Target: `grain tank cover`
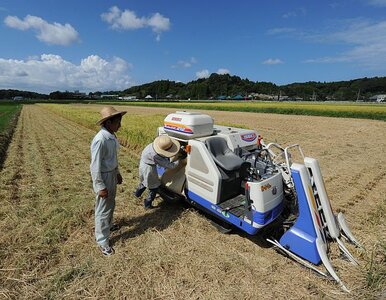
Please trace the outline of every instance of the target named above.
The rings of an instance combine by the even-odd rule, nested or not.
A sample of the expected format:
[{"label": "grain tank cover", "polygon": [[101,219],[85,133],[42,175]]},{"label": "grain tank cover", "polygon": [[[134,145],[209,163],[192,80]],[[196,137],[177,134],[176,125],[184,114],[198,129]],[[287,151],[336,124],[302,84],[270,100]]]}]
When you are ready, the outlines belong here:
[{"label": "grain tank cover", "polygon": [[208,115],[203,114],[195,112],[176,111],[178,112],[170,114],[164,119],[164,129],[167,134],[171,136],[186,140],[200,137],[212,135],[213,131],[213,119]]}]

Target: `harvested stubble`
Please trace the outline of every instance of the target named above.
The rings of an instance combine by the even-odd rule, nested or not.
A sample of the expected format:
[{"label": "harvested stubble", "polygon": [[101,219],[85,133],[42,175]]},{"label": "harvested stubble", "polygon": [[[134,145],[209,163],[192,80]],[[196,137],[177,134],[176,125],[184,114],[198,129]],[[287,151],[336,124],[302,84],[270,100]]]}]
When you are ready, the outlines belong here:
[{"label": "harvested stubble", "polygon": [[[378,239],[385,241],[385,194],[386,185],[385,158],[381,149],[373,149],[372,157],[362,156],[362,150],[354,147],[355,141],[363,139],[364,149],[377,141],[384,150],[386,141],[379,139],[386,127],[384,122],[333,119],[252,114],[239,115],[212,112],[216,120],[223,122],[242,123],[247,126],[260,128],[263,135],[282,142],[300,142],[307,154],[320,158],[332,204],[336,210],[344,210],[352,229],[369,251],[363,254],[350,247],[360,259],[361,267],[355,268],[337,258],[337,253],[333,252],[333,262],[342,278],[352,290],[352,294],[345,294],[332,282],[326,281],[269,248],[257,237],[249,238],[242,234],[223,235],[216,231],[207,219],[192,209],[178,204],[171,205],[158,200],[159,208],[151,211],[144,211],[141,203],[130,194],[137,182],[138,150],[134,151],[122,147],[119,158],[121,171],[125,180],[117,193],[116,222],[123,227],[112,236],[117,253],[109,258],[103,257],[95,245],[93,235],[93,200],[89,171],[89,145],[95,131],[75,123],[40,106],[24,106],[0,181],[0,294],[6,298],[28,298],[32,299],[51,298],[73,298],[182,299],[273,299],[306,299],[310,298],[347,299],[377,298],[385,287],[385,245],[376,244]],[[131,113],[123,118],[130,119],[133,114],[142,116],[142,120],[150,120],[153,113],[165,114],[171,110],[129,108]],[[334,142],[320,143],[328,134]],[[100,107],[91,107],[97,118]],[[89,107],[75,108],[87,112]]]}]

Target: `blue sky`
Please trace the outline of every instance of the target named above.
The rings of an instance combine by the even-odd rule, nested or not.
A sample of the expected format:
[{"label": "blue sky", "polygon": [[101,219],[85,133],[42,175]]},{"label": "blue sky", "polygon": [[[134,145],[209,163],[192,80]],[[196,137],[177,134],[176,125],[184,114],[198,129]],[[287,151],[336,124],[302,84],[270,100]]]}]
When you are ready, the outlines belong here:
[{"label": "blue sky", "polygon": [[125,89],[131,86],[163,79],[185,82],[207,77],[212,73],[236,75],[254,81],[266,81],[281,85],[295,82],[348,80],[363,77],[386,76],[386,0],[317,1],[295,0],[290,1],[280,0],[263,1],[251,0],[138,0],[116,1],[68,0],[64,1],[40,0],[36,1],[2,0],[0,4],[0,89],[21,89],[46,93],[58,90],[100,91]]}]

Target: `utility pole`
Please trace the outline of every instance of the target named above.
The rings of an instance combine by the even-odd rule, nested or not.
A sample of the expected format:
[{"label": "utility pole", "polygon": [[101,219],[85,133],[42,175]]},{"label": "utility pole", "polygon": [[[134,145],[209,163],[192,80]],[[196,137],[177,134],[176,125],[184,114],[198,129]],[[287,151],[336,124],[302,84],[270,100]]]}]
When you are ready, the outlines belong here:
[{"label": "utility pole", "polygon": [[313,93],[311,100],[313,101],[316,101],[316,95],[314,90]]}]

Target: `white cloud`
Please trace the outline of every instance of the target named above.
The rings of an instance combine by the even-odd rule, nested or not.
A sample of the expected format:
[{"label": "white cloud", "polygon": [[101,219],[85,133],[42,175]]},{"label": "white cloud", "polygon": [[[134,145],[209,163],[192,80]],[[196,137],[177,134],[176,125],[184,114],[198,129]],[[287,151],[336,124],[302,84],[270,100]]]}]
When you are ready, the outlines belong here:
[{"label": "white cloud", "polygon": [[[203,70],[196,72],[196,78],[199,79],[209,78],[210,74],[209,70],[207,69],[203,69]],[[230,74],[230,71],[227,69],[223,68],[219,68],[216,73],[217,74],[221,75]]]},{"label": "white cloud", "polygon": [[[312,31],[297,30],[293,28],[275,28],[267,31],[267,34],[294,39],[302,40],[309,43],[320,44],[330,44],[339,46],[345,49],[340,53],[334,55],[310,58],[303,61],[306,63],[349,63],[374,70],[386,71],[386,21],[378,21],[366,20],[362,18],[351,19],[332,21],[322,30],[318,32],[314,30]],[[386,2],[386,0],[381,1],[379,0],[378,5]]]},{"label": "white cloud", "polygon": [[197,59],[193,57],[192,57],[188,60],[179,60],[176,65],[171,66],[174,68],[182,67],[180,68],[189,68],[193,66],[193,64],[195,64],[197,63]]},{"label": "white cloud", "polygon": [[25,60],[4,59],[0,57],[0,88],[7,88],[24,89],[47,93],[58,90],[79,90],[88,92],[91,91],[118,90],[127,88],[132,85],[128,72],[131,67],[131,65],[121,58],[115,57],[109,61],[103,59],[97,55],[91,55],[81,60],[80,64],[77,65],[63,59],[61,56],[52,54],[43,54],[38,59],[32,58]]},{"label": "white cloud", "polygon": [[283,18],[289,18],[296,17],[305,16],[307,12],[305,8],[301,7],[302,8],[298,8],[293,11],[290,11],[282,15]]},{"label": "white cloud", "polygon": [[386,7],[386,0],[365,0],[368,4],[373,6],[380,7]]},{"label": "white cloud", "polygon": [[279,64],[283,64],[283,60],[282,62],[281,60],[277,58],[275,59],[270,58],[262,62],[262,64],[273,65]]},{"label": "white cloud", "polygon": [[297,17],[297,13],[293,11],[289,12],[288,12],[282,15],[283,18],[286,18]]},{"label": "white cloud", "polygon": [[281,28],[274,28],[267,31],[267,34],[270,35],[276,35],[290,33],[296,32],[296,29],[294,28],[287,27],[283,27]]},{"label": "white cloud", "polygon": [[51,44],[67,46],[68,45],[79,40],[79,34],[71,25],[67,23],[64,25],[55,22],[51,24],[39,17],[28,15],[22,20],[15,16],[7,16],[4,20],[4,22],[8,27],[24,31],[30,29],[34,29],[37,33],[36,37],[41,41]]},{"label": "white cloud", "polygon": [[332,3],[327,4],[333,9],[339,8],[341,5],[341,4],[336,2],[332,2]]},{"label": "white cloud", "polygon": [[220,75],[230,74],[230,71],[229,70],[224,68],[219,68],[221,69],[218,69],[216,73]]},{"label": "white cloud", "polygon": [[322,57],[314,59],[308,59],[303,62],[307,63],[330,63],[343,62],[347,62],[350,60],[346,57],[331,57],[325,56],[327,57]]},{"label": "white cloud", "polygon": [[386,29],[386,20],[378,23],[372,23],[365,21],[355,20],[350,23],[344,28],[339,31],[332,33],[327,35],[328,38],[334,41],[343,42],[351,44],[357,44],[362,45],[382,43],[386,42],[386,35],[385,37]]},{"label": "white cloud", "polygon": [[351,48],[338,55],[311,59],[306,60],[307,63],[324,63],[347,62],[359,64],[368,68],[386,70],[386,62],[384,58],[386,57],[386,21],[377,22],[372,22],[356,19],[346,23],[344,25],[339,31],[328,33],[323,33],[312,36],[312,40],[316,42],[329,43],[337,43],[346,45]]},{"label": "white cloud", "polygon": [[129,10],[121,11],[118,7],[114,6],[110,8],[109,12],[101,14],[101,19],[110,24],[113,29],[123,29],[127,30],[129,29],[133,30],[145,27],[146,23],[146,18],[138,18],[134,12]]},{"label": "white cloud", "polygon": [[127,9],[123,11],[116,6],[112,6],[108,12],[101,14],[101,19],[111,25],[111,28],[118,30],[134,30],[149,27],[151,28],[153,32],[157,34],[156,39],[159,42],[161,33],[170,29],[170,19],[163,16],[158,12],[147,18],[145,17],[137,17],[135,12]]},{"label": "white cloud", "polygon": [[170,22],[169,18],[166,18],[157,12],[153,15],[147,20],[147,25],[151,27],[154,32],[159,33],[163,32],[164,31],[168,31],[170,28]]},{"label": "white cloud", "polygon": [[289,18],[296,17],[305,16],[307,12],[306,9],[301,7],[302,8],[295,9],[294,11],[290,11],[282,15],[283,18]]},{"label": "white cloud", "polygon": [[198,79],[202,79],[207,78],[210,76],[209,71],[210,70],[205,69],[197,72],[196,71],[196,76]]}]

